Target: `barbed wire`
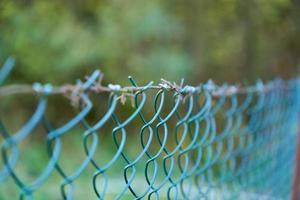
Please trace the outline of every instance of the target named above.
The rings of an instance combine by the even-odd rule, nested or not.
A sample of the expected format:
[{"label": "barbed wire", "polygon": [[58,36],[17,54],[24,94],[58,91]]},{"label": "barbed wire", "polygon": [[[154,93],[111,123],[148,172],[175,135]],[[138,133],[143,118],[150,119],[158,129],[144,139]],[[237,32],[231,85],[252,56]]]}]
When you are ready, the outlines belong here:
[{"label": "barbed wire", "polygon": [[[146,86],[127,86],[123,87],[117,84],[109,84],[106,86],[102,86],[103,75],[100,70],[96,70],[90,77],[85,77],[86,81],[85,83],[79,81],[74,85],[70,84],[66,84],[61,86],[53,86],[49,84],[44,85],[40,83],[35,83],[32,85],[21,84],[17,84],[5,86],[0,87],[0,96],[6,96],[15,94],[26,93],[33,93],[42,94],[46,92],[49,94],[59,94],[68,95],[82,92],[87,91],[95,93],[99,93],[108,92],[106,93],[116,92],[121,93],[127,95],[132,95],[132,94],[143,90]],[[220,86],[216,84],[211,80],[204,84],[200,84],[199,86],[184,85],[184,79],[182,79],[180,84],[162,79],[160,83],[155,86],[153,82],[148,83],[151,84],[146,89],[152,89],[157,90],[164,89],[169,91],[173,91],[179,94],[186,95],[186,94],[199,93],[203,91],[208,91],[214,96],[228,96],[236,94],[241,94],[261,92],[265,92],[270,90],[274,87],[286,87],[286,82],[279,79],[276,81],[281,83],[279,84],[267,83],[265,84],[260,80],[257,81],[256,85],[252,86],[241,86],[240,84],[232,85],[224,84]],[[13,58],[9,58],[4,65],[2,69],[2,77],[0,77],[0,83],[13,67],[14,63]],[[45,91],[45,87],[51,87],[51,92]],[[130,75],[128,79],[132,79]]]}]

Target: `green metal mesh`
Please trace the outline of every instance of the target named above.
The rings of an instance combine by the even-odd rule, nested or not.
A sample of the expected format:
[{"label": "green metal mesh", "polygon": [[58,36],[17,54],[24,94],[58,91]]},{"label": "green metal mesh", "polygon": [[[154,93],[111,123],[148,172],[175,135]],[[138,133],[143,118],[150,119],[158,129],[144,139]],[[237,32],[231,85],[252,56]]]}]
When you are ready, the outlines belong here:
[{"label": "green metal mesh", "polygon": [[[62,199],[76,199],[76,181],[84,173],[92,171],[86,183],[94,191],[93,199],[288,199],[291,194],[297,142],[297,124],[299,109],[299,79],[284,80],[274,80],[264,84],[258,80],[256,85],[244,88],[227,85],[217,86],[211,81],[196,87],[180,85],[163,80],[161,84],[154,86],[152,82],[145,86],[138,86],[134,80],[130,77],[131,87],[124,87],[110,84],[106,87],[101,85],[101,71],[96,71],[84,82],[78,81],[77,85],[59,88],[48,85],[35,84],[31,89],[18,86],[17,92],[32,92],[39,98],[35,111],[27,122],[17,132],[10,132],[2,121],[0,128],[2,138],[1,151],[3,163],[0,173],[0,188],[11,179],[18,186],[20,198],[33,199],[35,194],[54,173],[59,174],[61,182],[56,183]],[[43,130],[44,134],[41,140],[45,141],[48,156],[45,168],[30,182],[23,179],[19,174],[18,162],[20,153],[19,148],[29,138],[35,129]],[[54,125],[55,119],[47,117],[49,97],[63,94],[70,98],[77,114],[59,126]],[[80,149],[85,154],[85,158],[78,157],[80,164],[73,167],[73,171],[67,170],[61,162],[77,155],[61,155],[62,148],[69,145],[63,138],[70,134],[80,126],[81,144],[67,148]],[[13,64],[13,60],[9,59],[0,71],[0,84],[3,83]],[[95,111],[95,104],[107,104],[107,109],[97,115],[97,119],[89,120],[89,114]],[[16,87],[2,86],[0,96],[16,92]],[[100,100],[93,101],[91,95],[103,94]],[[31,149],[30,143],[25,143],[26,148]],[[128,106],[129,100],[133,106]]]}]

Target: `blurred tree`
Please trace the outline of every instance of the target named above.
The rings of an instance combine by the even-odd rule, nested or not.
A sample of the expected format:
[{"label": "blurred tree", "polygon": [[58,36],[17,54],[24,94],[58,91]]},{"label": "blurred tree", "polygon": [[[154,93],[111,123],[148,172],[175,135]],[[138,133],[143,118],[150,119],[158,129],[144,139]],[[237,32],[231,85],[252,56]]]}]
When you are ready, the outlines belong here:
[{"label": "blurred tree", "polygon": [[[297,53],[288,53],[293,49],[300,50],[299,39],[299,35],[294,27],[299,27],[299,8],[292,1],[286,0],[276,0],[269,2],[256,0],[252,1],[220,0],[203,0],[199,1],[189,0],[184,2],[179,0],[175,2],[170,0],[167,7],[182,19],[185,29],[183,42],[188,52],[192,55],[195,64],[194,77],[194,81],[201,79],[213,78],[221,82],[225,81],[236,82],[245,79],[252,81],[258,78],[270,79],[275,76],[283,76],[288,77],[296,75],[295,64],[288,64],[290,60],[298,59]],[[289,59],[284,59],[284,57],[289,57]],[[295,18],[297,22],[293,22]]]},{"label": "blurred tree", "polygon": [[116,77],[124,77],[124,73],[129,72],[143,81],[148,81],[162,77],[170,79],[175,79],[179,80],[182,77],[187,76],[191,69],[192,63],[192,59],[183,49],[180,44],[180,39],[182,30],[180,25],[173,16],[168,13],[165,9],[159,6],[159,1],[146,1],[132,0],[130,1],[125,0],[121,1],[113,1],[105,6],[99,13],[100,22],[99,41],[102,50],[101,55],[102,59],[109,68],[104,68],[107,75],[111,76],[111,81]]},{"label": "blurred tree", "polygon": [[158,79],[157,72],[162,77],[173,79],[188,75],[192,65],[192,60],[187,53],[183,51],[179,43],[181,27],[174,17],[165,10],[159,6],[159,1],[149,1],[145,2],[137,1],[110,1],[103,4],[92,3],[87,5],[81,1],[69,2],[62,4],[58,1],[32,1],[31,6],[10,2],[2,3],[1,21],[6,21],[1,24],[1,35],[4,41],[1,46],[6,52],[2,57],[11,54],[15,55],[18,61],[18,70],[21,79],[43,81],[59,82],[74,79],[75,76],[79,77],[100,66],[110,81],[124,82],[127,78],[127,74],[131,74],[144,82],[154,78]]},{"label": "blurred tree", "polygon": [[221,81],[239,81],[246,79],[252,81],[259,77],[266,79],[279,75],[292,76],[296,71],[296,67],[299,63],[299,53],[300,49],[299,38],[299,0],[276,0],[269,2],[256,0],[252,1],[222,0],[204,0],[198,1],[192,0],[182,1],[178,0],[166,1],[159,0],[147,1],[134,0],[88,1],[77,0],[73,1],[67,0],[61,1],[57,0],[49,1],[44,0],[18,1],[3,0],[0,4],[0,56],[2,60],[10,54],[16,55],[18,66],[16,70],[17,81],[49,81],[57,83],[68,82],[89,73],[96,68],[104,70],[107,81],[122,83],[127,82],[127,75],[132,75],[144,83],[153,79],[157,81],[161,77],[177,81],[183,77],[194,83],[212,78]]}]

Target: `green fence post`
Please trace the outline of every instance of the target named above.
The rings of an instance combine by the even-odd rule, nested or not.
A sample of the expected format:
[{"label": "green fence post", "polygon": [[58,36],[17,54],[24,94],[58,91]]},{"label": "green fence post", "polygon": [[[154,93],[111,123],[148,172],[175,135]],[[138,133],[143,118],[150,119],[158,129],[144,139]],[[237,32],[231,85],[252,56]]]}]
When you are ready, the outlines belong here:
[{"label": "green fence post", "polygon": [[300,125],[299,123],[298,138],[297,146],[296,159],[295,157],[296,161],[295,165],[294,178],[292,192],[292,200],[299,200],[300,198],[299,194],[300,184]]}]

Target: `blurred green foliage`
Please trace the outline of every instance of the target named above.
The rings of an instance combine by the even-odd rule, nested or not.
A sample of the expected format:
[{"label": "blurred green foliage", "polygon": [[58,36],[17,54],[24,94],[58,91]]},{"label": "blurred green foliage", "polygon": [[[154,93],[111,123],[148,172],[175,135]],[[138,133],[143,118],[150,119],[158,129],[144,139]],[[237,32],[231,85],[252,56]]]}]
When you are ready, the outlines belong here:
[{"label": "blurred green foliage", "polygon": [[18,1],[2,0],[0,4],[0,57],[2,61],[9,55],[14,55],[18,62],[14,76],[14,80],[30,82],[37,81],[58,83],[71,82],[76,78],[82,77],[97,68],[101,69],[105,74],[107,82],[127,83],[127,75],[131,75],[143,83],[161,78],[171,79],[177,81],[181,78],[186,78],[189,82],[196,83],[211,78],[221,81],[240,81],[245,79],[252,81],[259,77],[267,79],[277,75],[286,76],[291,76],[296,73],[299,65],[300,34],[300,7],[298,1],[286,0],[274,0],[270,2],[260,1],[214,0],[188,1],[172,0],[163,1],[159,0],[146,1],[136,0],[87,1],[75,0],[54,0],[50,1],[42,0]]}]

